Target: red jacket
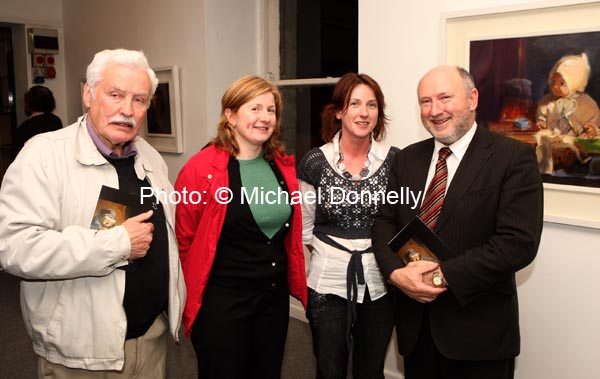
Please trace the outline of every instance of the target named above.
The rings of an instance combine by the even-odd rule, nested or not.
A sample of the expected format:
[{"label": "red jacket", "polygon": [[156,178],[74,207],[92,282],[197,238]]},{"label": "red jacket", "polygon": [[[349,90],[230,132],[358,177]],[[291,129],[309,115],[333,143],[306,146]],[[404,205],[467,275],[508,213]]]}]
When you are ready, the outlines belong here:
[{"label": "red jacket", "polygon": [[[228,152],[212,145],[194,155],[185,165],[179,174],[174,189],[181,195],[185,188],[188,197],[181,199],[176,209],[176,234],[179,245],[180,257],[187,289],[187,300],[183,315],[183,324],[188,336],[200,308],[214,259],[219,238],[226,212],[227,204],[221,204],[215,200],[215,192],[220,188],[229,186],[227,168],[230,156]],[[304,253],[301,236],[302,232],[302,221],[300,204],[293,204],[294,209],[291,230],[284,240],[285,247],[288,255],[288,282],[291,295],[300,300],[305,308],[307,303],[307,292]],[[293,156],[279,155],[275,159],[275,163],[281,172],[291,194],[299,190]],[[191,196],[191,191],[197,191]]]}]

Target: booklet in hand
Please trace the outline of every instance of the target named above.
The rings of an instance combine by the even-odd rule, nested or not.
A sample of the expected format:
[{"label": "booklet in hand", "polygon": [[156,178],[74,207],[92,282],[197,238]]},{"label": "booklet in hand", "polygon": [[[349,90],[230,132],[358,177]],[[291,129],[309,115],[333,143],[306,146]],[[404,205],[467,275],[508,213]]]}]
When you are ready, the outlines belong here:
[{"label": "booklet in hand", "polygon": [[418,216],[415,216],[388,244],[394,253],[402,260],[405,265],[410,262],[422,260],[427,260],[435,262],[439,262],[454,256],[452,252],[442,240],[431,230],[426,226]]},{"label": "booklet in hand", "polygon": [[[101,231],[110,229],[115,226],[121,225],[127,218],[132,217],[151,209],[148,205],[141,204],[140,198],[134,194],[103,185],[100,192],[92,220],[90,228]],[[129,260],[129,265],[118,267],[128,271],[133,271],[133,261]]]}]

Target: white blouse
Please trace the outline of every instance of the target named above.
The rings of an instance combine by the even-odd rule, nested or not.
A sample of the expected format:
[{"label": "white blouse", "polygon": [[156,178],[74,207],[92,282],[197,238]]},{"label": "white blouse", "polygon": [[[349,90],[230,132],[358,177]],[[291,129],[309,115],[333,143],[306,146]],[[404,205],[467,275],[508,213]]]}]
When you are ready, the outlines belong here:
[{"label": "white blouse", "polygon": [[[319,239],[314,237],[313,232],[315,217],[315,210],[317,205],[315,201],[302,201],[303,232],[302,236],[304,245],[311,245],[313,249],[311,255],[307,273],[307,286],[319,293],[328,294],[334,294],[342,298],[347,299],[347,269],[351,254],[327,244]],[[387,293],[384,279],[377,264],[373,253],[363,253],[361,258],[365,276],[365,281],[369,289],[370,299],[375,300],[382,297]],[[368,178],[374,174],[382,165],[390,149],[386,144],[372,140],[371,146],[368,156],[370,162]],[[332,142],[320,147],[331,167],[341,176],[343,172],[337,168],[336,163],[339,158],[339,131],[334,137]],[[371,247],[371,239],[347,239],[329,236],[335,241],[351,250],[364,250]],[[300,189],[303,195],[315,193],[315,187],[299,179]],[[358,284],[358,304],[363,302],[365,291],[365,285]]]}]

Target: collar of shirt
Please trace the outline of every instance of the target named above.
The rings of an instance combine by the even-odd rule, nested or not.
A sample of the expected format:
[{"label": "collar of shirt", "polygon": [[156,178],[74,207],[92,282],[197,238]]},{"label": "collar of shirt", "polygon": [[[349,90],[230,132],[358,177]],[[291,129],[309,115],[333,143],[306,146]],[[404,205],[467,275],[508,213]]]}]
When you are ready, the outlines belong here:
[{"label": "collar of shirt", "polygon": [[128,158],[137,154],[137,150],[134,143],[130,142],[126,143],[123,148],[121,157],[119,156],[112,151],[102,140],[94,128],[91,124],[88,117],[86,117],[86,124],[88,132],[91,138],[99,152],[104,156],[113,159],[123,159]]},{"label": "collar of shirt", "polygon": [[476,131],[477,123],[474,123],[470,130],[465,135],[449,146],[447,146],[436,140],[434,143],[434,149],[428,174],[426,190],[428,187],[430,182],[433,178],[435,172],[435,168],[438,158],[439,150],[444,147],[449,147],[452,153],[446,160],[448,171],[446,193],[462,159],[467,151],[468,147],[472,140]]},{"label": "collar of shirt", "polygon": [[[384,161],[389,151],[389,147],[379,142],[375,141],[371,134],[371,145],[367,157],[370,162],[369,169],[369,173],[368,177],[374,174]],[[333,168],[341,175],[344,172],[338,168],[336,163],[339,161],[340,155],[340,144],[341,128],[333,137],[331,145],[333,148],[332,154],[328,154],[328,151],[324,151],[327,159]]]},{"label": "collar of shirt", "polygon": [[[468,147],[474,136],[477,127],[477,123],[474,123],[470,130],[463,136],[458,140],[449,146],[448,146],[452,152],[452,157],[460,163]],[[436,140],[435,141],[435,146],[432,161],[437,162],[438,154],[440,149],[447,146]]]}]

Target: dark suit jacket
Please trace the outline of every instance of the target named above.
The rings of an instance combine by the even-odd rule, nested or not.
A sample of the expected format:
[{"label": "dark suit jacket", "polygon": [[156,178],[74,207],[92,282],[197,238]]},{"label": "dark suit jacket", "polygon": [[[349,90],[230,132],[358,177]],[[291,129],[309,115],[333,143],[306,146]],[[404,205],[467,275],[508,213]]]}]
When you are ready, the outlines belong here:
[{"label": "dark suit jacket", "polygon": [[[433,339],[439,351],[448,358],[460,360],[481,360],[504,359],[517,356],[520,349],[518,303],[514,272],[526,267],[535,257],[541,236],[543,212],[543,189],[533,149],[525,144],[478,127],[450,185],[434,231],[443,239],[455,255],[440,264],[450,288],[427,306],[410,298],[392,285],[390,291],[395,304],[399,352],[403,355],[410,354],[416,343],[424,315],[428,315]],[[411,145],[395,155],[388,190],[400,191],[400,187],[409,187],[412,192],[424,191],[434,146],[433,138]],[[391,238],[418,213],[418,209],[411,210],[409,205],[385,205],[381,207],[373,228],[373,241],[377,260],[385,278],[403,265],[387,245]]]}]

